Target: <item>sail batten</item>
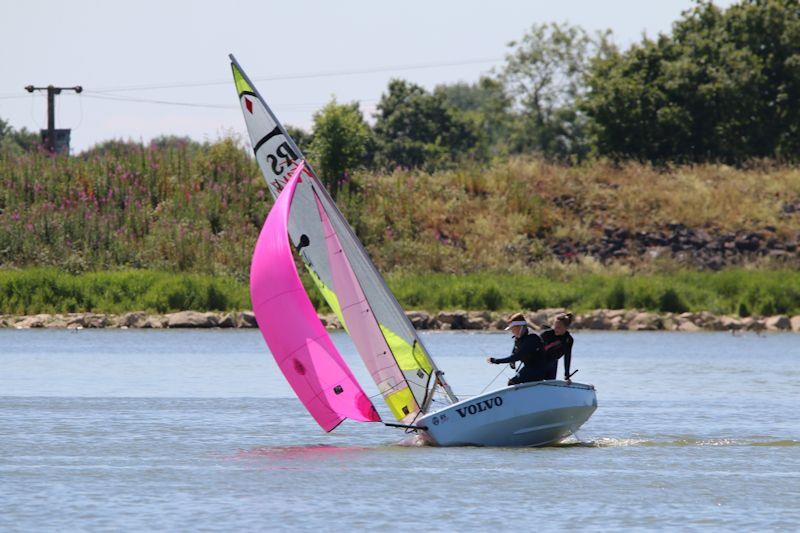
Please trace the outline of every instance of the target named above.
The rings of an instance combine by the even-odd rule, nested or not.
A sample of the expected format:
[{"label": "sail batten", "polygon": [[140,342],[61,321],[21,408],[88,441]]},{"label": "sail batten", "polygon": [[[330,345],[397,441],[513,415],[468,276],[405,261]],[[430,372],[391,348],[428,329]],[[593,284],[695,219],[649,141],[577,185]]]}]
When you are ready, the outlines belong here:
[{"label": "sail batten", "polygon": [[[302,182],[296,183],[288,225],[289,235],[296,248],[302,245],[300,255],[314,283],[350,336],[384,399],[397,419],[408,422],[420,414],[430,399],[431,387],[440,380],[435,366],[414,328],[351,228],[309,165],[304,165]],[[287,184],[287,179],[302,159],[303,155],[231,55],[235,83],[254,153],[272,195],[277,198]]]}]

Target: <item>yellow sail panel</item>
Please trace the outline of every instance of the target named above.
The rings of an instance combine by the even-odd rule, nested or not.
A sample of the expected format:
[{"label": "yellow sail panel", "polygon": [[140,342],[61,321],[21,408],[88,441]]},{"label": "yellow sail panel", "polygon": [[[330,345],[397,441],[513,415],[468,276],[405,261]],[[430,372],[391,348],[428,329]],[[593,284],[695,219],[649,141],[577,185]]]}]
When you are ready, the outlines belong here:
[{"label": "yellow sail panel", "polygon": [[411,413],[416,411],[419,409],[410,388],[406,387],[384,397],[386,402],[395,418],[399,420],[402,420]]},{"label": "yellow sail panel", "polygon": [[419,345],[415,343],[414,348],[403,339],[382,324],[381,323],[380,328],[401,370],[408,371],[414,371],[420,368],[428,374],[432,373],[432,366],[429,359]]},{"label": "yellow sail panel", "polygon": [[236,88],[238,95],[240,95],[244,92],[254,93],[253,89],[245,79],[235,64],[231,64]]},{"label": "yellow sail panel", "polygon": [[334,292],[322,282],[318,275],[307,265],[305,266],[317,288],[336,315],[342,325],[347,332],[347,327],[344,320],[338,298]]}]

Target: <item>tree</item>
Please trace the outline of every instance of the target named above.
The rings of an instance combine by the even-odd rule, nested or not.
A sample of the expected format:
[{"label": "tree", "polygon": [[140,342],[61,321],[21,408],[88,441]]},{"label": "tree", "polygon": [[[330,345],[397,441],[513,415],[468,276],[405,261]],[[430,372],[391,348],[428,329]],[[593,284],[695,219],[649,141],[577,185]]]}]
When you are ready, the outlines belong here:
[{"label": "tree", "polygon": [[447,102],[443,94],[431,94],[419,85],[396,79],[390,81],[387,92],[383,94],[378,104],[374,129],[376,145],[376,164],[385,168],[400,166],[411,168],[420,167],[432,169],[446,165],[470,153],[477,143],[478,137],[471,122],[458,114]]},{"label": "tree", "polygon": [[299,149],[304,153],[306,153],[310,147],[313,135],[300,127],[296,127],[288,124],[285,128],[290,137],[291,137]]},{"label": "tree", "polygon": [[617,52],[595,61],[588,76],[590,91],[585,98],[584,109],[592,119],[598,151],[617,157],[629,157],[656,162],[679,161],[718,161],[737,163],[752,158],[775,157],[796,160],[800,143],[800,8],[795,0],[746,0],[722,10],[710,2],[700,1],[675,24],[671,35],[662,35],[657,40],[644,39],[623,53]]},{"label": "tree", "polygon": [[309,156],[321,179],[331,194],[335,198],[341,187],[346,183],[352,171],[364,164],[371,133],[356,102],[349,104],[338,104],[334,99],[314,115],[313,138],[309,146]]},{"label": "tree", "polygon": [[0,153],[7,154],[19,154],[23,152],[32,150],[40,146],[41,142],[39,135],[24,128],[17,130],[12,127],[7,121],[0,119]]},{"label": "tree", "polygon": [[585,132],[586,120],[578,105],[578,101],[586,91],[585,77],[591,57],[602,54],[611,49],[608,39],[609,32],[599,33],[594,39],[581,27],[552,23],[548,24],[534,24],[519,42],[508,43],[514,51],[506,57],[507,62],[501,73],[501,78],[517,107],[521,112],[513,139],[517,151],[533,150],[552,157],[585,156],[589,150]]},{"label": "tree", "polygon": [[500,80],[483,75],[478,82],[472,84],[464,82],[437,86],[434,90],[434,94],[443,96],[447,104],[463,117],[473,123],[473,129],[479,137],[475,153],[482,159],[487,159],[493,156],[507,154],[509,150],[508,139],[512,129],[514,118],[512,114],[512,99],[507,93],[504,86]]},{"label": "tree", "polygon": [[150,147],[162,150],[170,150],[185,151],[189,153],[194,153],[208,146],[193,140],[189,136],[166,135],[161,135],[150,140]]}]

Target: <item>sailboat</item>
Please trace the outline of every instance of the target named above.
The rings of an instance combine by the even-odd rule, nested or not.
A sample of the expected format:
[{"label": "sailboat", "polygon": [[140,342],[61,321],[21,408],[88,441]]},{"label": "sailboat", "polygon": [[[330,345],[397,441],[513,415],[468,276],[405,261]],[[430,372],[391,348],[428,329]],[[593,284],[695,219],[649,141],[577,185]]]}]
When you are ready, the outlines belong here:
[{"label": "sailboat", "polygon": [[[251,265],[250,288],[253,307],[258,326],[277,363],[296,395],[322,429],[329,433],[346,419],[380,423],[418,433],[427,441],[436,445],[532,446],[554,443],[576,431],[598,407],[594,386],[554,380],[506,387],[463,400],[456,396],[411,323],[346,220],[298,148],[236,60],[230,55],[233,78],[255,156],[275,202],[257,239]],[[312,280],[349,335],[395,421],[385,422],[331,341],[303,287],[291,250],[298,254]]]}]

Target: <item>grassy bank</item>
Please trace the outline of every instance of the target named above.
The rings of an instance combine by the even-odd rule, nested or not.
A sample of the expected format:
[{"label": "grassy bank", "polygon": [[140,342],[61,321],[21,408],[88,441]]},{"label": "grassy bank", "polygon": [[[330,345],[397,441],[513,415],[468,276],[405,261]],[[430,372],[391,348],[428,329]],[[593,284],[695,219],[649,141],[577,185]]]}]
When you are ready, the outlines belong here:
[{"label": "grassy bank", "polygon": [[[579,312],[597,308],[642,309],[659,312],[708,311],[718,314],[748,315],[800,314],[800,271],[756,271],[735,269],[716,273],[679,272],[670,274],[631,275],[619,274],[571,274],[560,278],[486,273],[457,276],[441,274],[390,274],[388,283],[405,309],[444,310],[509,310],[566,307]],[[195,274],[178,274],[143,270],[91,273],[72,275],[53,269],[25,269],[0,272],[0,314],[25,314],[90,311],[112,313],[140,310],[161,313],[188,309],[199,310],[238,310],[251,308],[247,285],[234,279]],[[312,289],[308,291],[319,310],[328,311],[316,291]]]},{"label": "grassy bank", "polygon": [[205,311],[210,310],[246,309],[250,306],[248,287],[232,278],[222,278],[196,274],[174,274],[165,272],[141,270],[89,273],[74,275],[54,269],[38,269],[0,271],[0,314],[25,314],[79,312],[91,311],[106,313],[121,313],[129,311],[142,310],[161,313],[188,309]]},{"label": "grassy bank", "polygon": [[[622,228],[632,233],[665,228],[676,222],[713,234],[769,229],[768,239],[793,242],[800,238],[800,172],[798,168],[765,164],[744,170],[709,164],[659,169],[634,162],[618,166],[599,161],[577,166],[564,166],[527,158],[510,158],[487,165],[475,165],[432,173],[399,170],[390,174],[356,173],[337,201],[381,271],[468,273],[482,272],[529,273],[552,255],[552,246],[563,238],[578,242],[597,242],[608,228]],[[252,248],[271,201],[257,166],[243,147],[229,138],[198,149],[178,145],[148,146],[122,143],[76,157],[53,157],[37,152],[0,158],[0,267],[54,266],[74,273],[132,268],[213,274],[246,281]]]}]

